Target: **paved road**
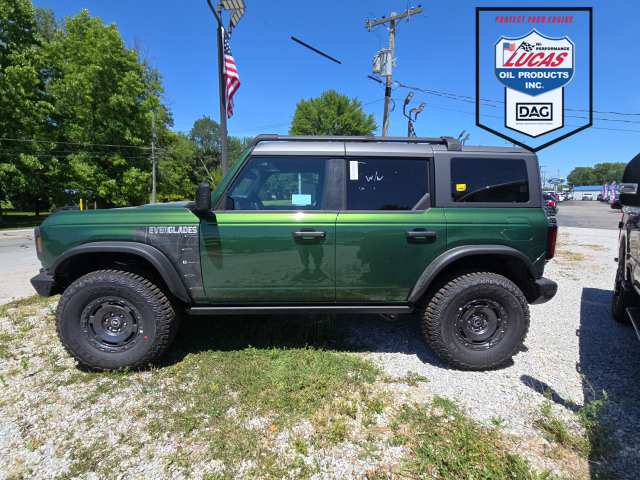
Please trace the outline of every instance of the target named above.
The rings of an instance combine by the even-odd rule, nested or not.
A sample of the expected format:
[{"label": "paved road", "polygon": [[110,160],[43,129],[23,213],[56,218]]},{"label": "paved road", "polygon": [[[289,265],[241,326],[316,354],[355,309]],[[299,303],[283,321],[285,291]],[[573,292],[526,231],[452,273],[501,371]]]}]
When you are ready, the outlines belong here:
[{"label": "paved road", "polygon": [[591,201],[572,200],[559,203],[561,204],[557,215],[557,219],[559,226],[606,229],[611,230],[616,230],[621,219],[622,215],[621,210],[613,209],[606,203],[595,200]]},{"label": "paved road", "polygon": [[2,278],[0,282],[0,305],[14,298],[29,296],[36,293],[28,280],[38,273],[41,263],[37,260],[33,234],[33,229],[28,230],[20,230],[0,231],[0,274]]}]

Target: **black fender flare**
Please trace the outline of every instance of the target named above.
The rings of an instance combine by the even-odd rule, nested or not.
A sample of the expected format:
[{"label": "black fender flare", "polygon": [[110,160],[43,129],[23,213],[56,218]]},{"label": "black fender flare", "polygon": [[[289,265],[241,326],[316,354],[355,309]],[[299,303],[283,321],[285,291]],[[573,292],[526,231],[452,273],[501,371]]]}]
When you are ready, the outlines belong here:
[{"label": "black fender flare", "polygon": [[57,269],[64,265],[75,256],[88,253],[129,253],[143,258],[149,262],[159,273],[172,293],[181,300],[188,303],[193,303],[184,284],[174,266],[164,254],[153,246],[136,242],[122,241],[100,241],[80,245],[72,248],[63,253],[52,265],[48,271],[50,275],[55,275]]},{"label": "black fender flare", "polygon": [[500,245],[471,245],[456,247],[448,250],[440,255],[433,261],[429,265],[421,274],[408,297],[408,302],[413,303],[417,302],[429,287],[432,282],[442,270],[452,263],[464,257],[482,255],[504,255],[513,257],[523,262],[530,271],[533,282],[537,277],[537,273],[535,267],[529,258],[521,252],[511,247]]}]

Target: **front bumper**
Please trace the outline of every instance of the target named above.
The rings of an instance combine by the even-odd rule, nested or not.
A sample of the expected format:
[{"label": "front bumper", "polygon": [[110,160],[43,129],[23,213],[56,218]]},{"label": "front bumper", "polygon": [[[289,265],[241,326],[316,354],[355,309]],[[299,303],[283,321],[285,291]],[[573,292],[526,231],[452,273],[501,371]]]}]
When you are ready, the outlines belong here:
[{"label": "front bumper", "polygon": [[59,293],[53,275],[50,275],[46,269],[41,269],[39,274],[34,277],[30,280],[32,285],[38,294],[45,297],[49,297],[58,293]]},{"label": "front bumper", "polygon": [[558,284],[551,280],[545,278],[541,278],[535,281],[535,293],[536,291],[535,299],[529,303],[535,305],[542,304],[547,302],[553,298],[557,292]]}]

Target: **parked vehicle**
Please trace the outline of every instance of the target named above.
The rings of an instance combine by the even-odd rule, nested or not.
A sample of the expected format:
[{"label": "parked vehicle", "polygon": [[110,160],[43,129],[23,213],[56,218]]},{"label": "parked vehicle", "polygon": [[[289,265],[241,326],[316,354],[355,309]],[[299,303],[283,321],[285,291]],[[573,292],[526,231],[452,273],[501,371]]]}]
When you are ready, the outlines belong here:
[{"label": "parked vehicle", "polygon": [[598,194],[596,199],[599,201],[604,201],[604,197],[602,193],[600,194]]},{"label": "parked vehicle", "polygon": [[637,154],[626,166],[623,175],[622,182],[619,186],[619,201],[623,209],[623,218],[620,223],[619,250],[618,256],[615,260],[618,264],[614,285],[614,290],[612,298],[612,315],[616,321],[627,324],[632,323],[639,338],[640,338],[640,287],[637,280],[640,276],[640,154]]},{"label": "parked vehicle", "polygon": [[545,207],[549,213],[550,214],[555,216],[556,215],[558,210],[558,206],[555,198],[550,194],[546,192],[543,192],[543,200]]},{"label": "parked vehicle", "polygon": [[614,209],[620,209],[623,207],[620,205],[619,198],[619,194],[616,194],[615,198],[614,199],[610,201],[611,208]]},{"label": "parked vehicle", "polygon": [[161,356],[175,336],[181,311],[194,315],[277,313],[376,313],[395,318],[398,314],[418,312],[427,342],[444,361],[459,369],[484,370],[502,365],[520,350],[529,326],[529,304],[545,303],[556,295],[557,283],[543,277],[545,263],[554,256],[557,226],[550,223],[543,208],[537,155],[524,149],[464,146],[452,137],[426,138],[323,137],[262,135],[256,137],[212,194],[208,183],[197,187],[195,202],[151,205],[122,209],[58,212],[35,230],[37,253],[44,269],[31,282],[42,296],[61,293],[55,320],[60,340],[69,353],[82,364],[95,369],[144,366]]},{"label": "parked vehicle", "polygon": [[587,200],[592,201],[593,199],[593,194],[589,193],[586,193],[582,195],[581,200]]}]

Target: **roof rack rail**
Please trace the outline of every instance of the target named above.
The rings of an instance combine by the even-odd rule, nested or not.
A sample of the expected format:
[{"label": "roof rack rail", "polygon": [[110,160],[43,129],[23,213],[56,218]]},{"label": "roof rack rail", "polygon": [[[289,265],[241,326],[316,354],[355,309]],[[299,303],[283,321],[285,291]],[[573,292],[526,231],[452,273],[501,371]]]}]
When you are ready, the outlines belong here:
[{"label": "roof rack rail", "polygon": [[253,147],[262,142],[271,141],[294,141],[303,142],[326,141],[353,142],[378,142],[382,143],[386,142],[393,143],[423,143],[445,145],[449,151],[461,151],[461,142],[452,137],[445,136],[441,137],[424,138],[418,137],[397,137],[353,136],[325,136],[303,135],[289,135],[267,134],[262,134],[257,136],[250,142],[249,147]]}]

